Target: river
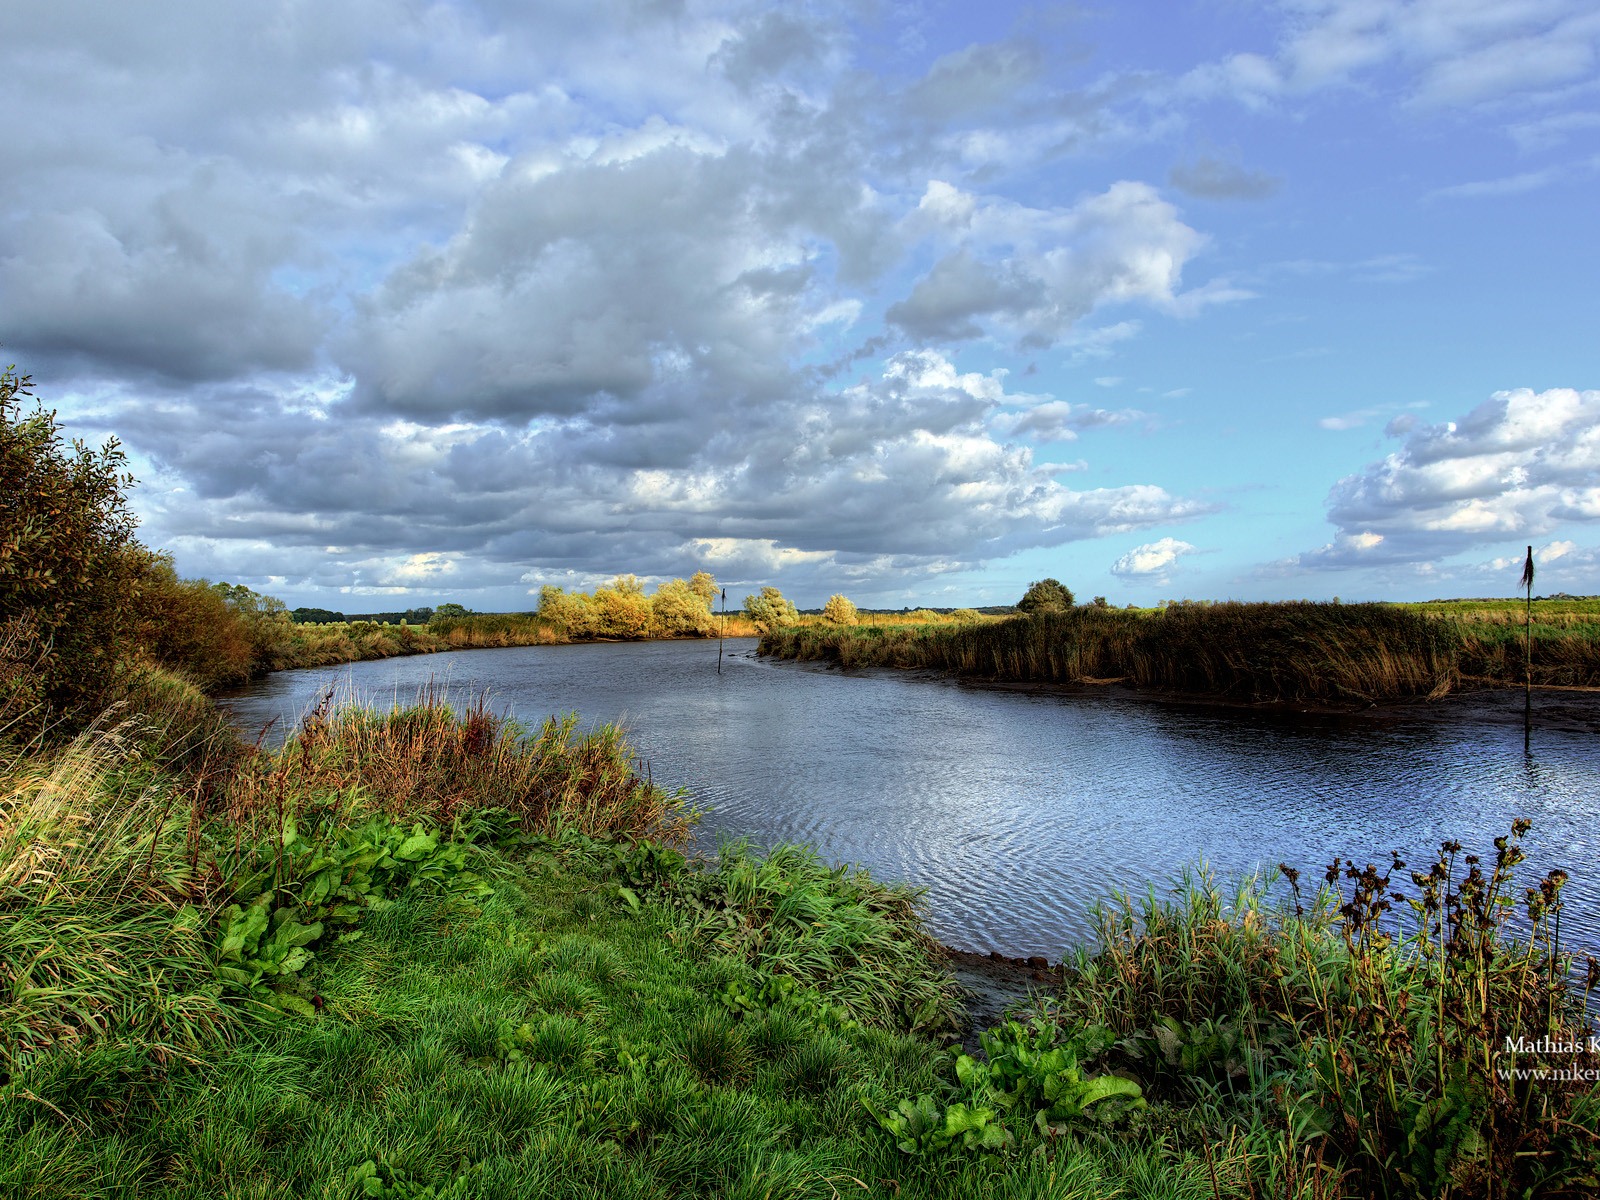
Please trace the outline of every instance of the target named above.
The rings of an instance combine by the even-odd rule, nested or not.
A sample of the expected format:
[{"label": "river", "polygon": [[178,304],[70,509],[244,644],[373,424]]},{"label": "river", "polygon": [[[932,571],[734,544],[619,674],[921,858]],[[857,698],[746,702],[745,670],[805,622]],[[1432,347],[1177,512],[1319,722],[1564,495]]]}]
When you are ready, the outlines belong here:
[{"label": "river", "polygon": [[1600,743],[1591,732],[1538,729],[1526,754],[1521,727],[1466,717],[1446,721],[1275,713],[1162,703],[1127,696],[1008,691],[891,672],[848,673],[755,657],[753,640],[730,640],[718,675],[716,642],[597,644],[465,651],[274,674],[223,701],[250,734],[273,719],[272,741],[332,685],[379,705],[409,700],[432,679],[459,701],[487,691],[492,707],[533,726],[552,714],[579,712],[585,725],[620,720],[658,785],[685,788],[702,815],[698,838],[809,843],[830,861],[866,865],[876,877],[924,886],[934,936],[957,948],[1056,958],[1085,933],[1088,907],[1111,889],[1164,888],[1180,871],[1203,860],[1224,877],[1288,861],[1314,882],[1333,855],[1386,864],[1392,850],[1424,870],[1441,840],[1454,837],[1492,861],[1492,840],[1518,816],[1531,819],[1528,876],[1557,864],[1570,872],[1563,941],[1590,950],[1600,945]]}]

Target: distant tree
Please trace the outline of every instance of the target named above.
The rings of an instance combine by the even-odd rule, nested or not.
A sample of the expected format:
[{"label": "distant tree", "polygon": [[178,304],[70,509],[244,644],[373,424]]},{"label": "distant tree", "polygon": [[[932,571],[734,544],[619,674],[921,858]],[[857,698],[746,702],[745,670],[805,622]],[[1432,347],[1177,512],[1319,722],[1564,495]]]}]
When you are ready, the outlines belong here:
[{"label": "distant tree", "polygon": [[798,620],[798,613],[794,605],[784,597],[779,589],[770,585],[762,586],[760,594],[745,597],[744,610],[751,621],[764,632],[777,627],[795,624]]},{"label": "distant tree", "polygon": [[434,608],[424,606],[406,610],[402,619],[406,624],[426,624],[434,614]]},{"label": "distant tree", "polygon": [[231,610],[247,619],[265,618],[270,619],[287,618],[287,609],[282,600],[253,591],[246,585],[218,582],[209,585]]},{"label": "distant tree", "polygon": [[841,594],[834,594],[828,600],[822,610],[823,619],[832,625],[851,626],[858,623],[858,609],[848,598]]},{"label": "distant tree", "polygon": [[645,593],[643,586],[636,575],[630,573],[616,575],[610,589],[620,594],[641,596]]},{"label": "distant tree", "polygon": [[[300,607],[291,611],[289,615],[295,623],[343,623],[346,619],[345,614],[341,612],[313,607]],[[422,610],[428,612],[431,617],[431,610]]]},{"label": "distant tree", "polygon": [[719,593],[719,589],[715,579],[711,573],[702,570],[695,572],[689,581],[689,588],[694,594],[702,599],[709,611],[713,610]]},{"label": "distant tree", "polygon": [[955,610],[950,614],[952,621],[963,623],[976,623],[982,618],[977,610],[970,608],[960,608]]},{"label": "distant tree", "polygon": [[1105,609],[1109,607],[1107,598],[1103,596],[1095,596],[1091,602],[1091,605],[1096,608]]},{"label": "distant tree", "polygon": [[448,602],[437,606],[433,613],[433,617],[453,619],[465,617],[471,615],[471,610],[458,603]]},{"label": "distant tree", "polygon": [[623,639],[640,639],[652,636],[659,631],[651,604],[633,576],[618,577],[617,586],[596,589],[591,600],[595,618],[595,631],[599,636]]},{"label": "distant tree", "polygon": [[704,636],[714,631],[714,624],[709,601],[702,593],[695,590],[693,582],[675,578],[660,585],[650,599],[650,604],[656,623],[663,633],[676,636]]},{"label": "distant tree", "polygon": [[1073,593],[1053,577],[1031,583],[1025,594],[1016,606],[1018,611],[1031,616],[1049,612],[1059,612],[1071,608],[1074,603]]}]

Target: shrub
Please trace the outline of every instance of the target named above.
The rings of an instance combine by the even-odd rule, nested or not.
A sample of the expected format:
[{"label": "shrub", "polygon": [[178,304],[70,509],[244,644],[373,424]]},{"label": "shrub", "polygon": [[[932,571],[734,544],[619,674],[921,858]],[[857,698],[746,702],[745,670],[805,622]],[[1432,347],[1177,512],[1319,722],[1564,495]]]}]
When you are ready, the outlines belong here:
[{"label": "shrub", "polygon": [[1032,615],[1048,612],[1058,612],[1071,608],[1074,603],[1073,593],[1053,577],[1031,583],[1016,607],[1021,613]]},{"label": "shrub", "polygon": [[590,597],[584,593],[568,593],[558,586],[546,585],[540,589],[538,612],[540,617],[572,638],[592,636],[598,628],[598,619]]},{"label": "shrub", "polygon": [[658,629],[650,601],[642,592],[633,576],[622,576],[617,579],[611,588],[597,588],[594,594],[593,605],[596,617],[596,631],[600,636],[625,639],[639,639],[651,637]]},{"label": "shrub", "polygon": [[168,556],[153,556],[141,580],[137,608],[139,619],[136,639],[154,661],[164,667],[184,672],[196,683],[207,689],[246,682],[254,672],[257,654],[248,628],[218,591],[203,580],[179,580]]},{"label": "shrub", "polygon": [[[714,622],[709,601],[705,596],[703,587],[697,591],[694,582],[675,579],[659,585],[650,602],[655,624],[665,633],[680,636],[705,636],[714,631]],[[696,578],[710,579],[709,575],[701,573]]]},{"label": "shrub", "polygon": [[25,632],[37,647],[37,691],[49,707],[80,727],[97,711],[113,682],[120,652],[137,617],[129,602],[148,554],[134,539],[135,519],[126,507],[125,489],[133,482],[115,438],[96,451],[77,440],[65,444],[54,413],[41,407],[24,416],[20,399],[28,395],[29,377],[0,371],[0,493],[6,500],[0,511],[0,622],[10,622],[14,638]]},{"label": "shrub", "polygon": [[798,614],[794,605],[784,597],[779,589],[770,585],[762,586],[760,594],[747,596],[744,601],[744,610],[751,621],[764,632],[777,627],[793,625],[798,622]]},{"label": "shrub", "polygon": [[822,611],[823,619],[831,624],[844,626],[855,625],[858,620],[857,608],[848,598],[841,594],[833,594],[826,603]]}]

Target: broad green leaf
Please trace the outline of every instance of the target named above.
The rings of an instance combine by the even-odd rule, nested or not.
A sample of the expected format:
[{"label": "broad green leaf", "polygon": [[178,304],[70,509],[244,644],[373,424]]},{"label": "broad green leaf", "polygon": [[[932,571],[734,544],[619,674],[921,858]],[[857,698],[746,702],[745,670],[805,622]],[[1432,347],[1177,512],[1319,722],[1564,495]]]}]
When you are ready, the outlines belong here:
[{"label": "broad green leaf", "polygon": [[405,839],[393,853],[395,858],[407,861],[414,861],[423,857],[438,846],[438,840],[436,836],[423,833],[415,833]]}]

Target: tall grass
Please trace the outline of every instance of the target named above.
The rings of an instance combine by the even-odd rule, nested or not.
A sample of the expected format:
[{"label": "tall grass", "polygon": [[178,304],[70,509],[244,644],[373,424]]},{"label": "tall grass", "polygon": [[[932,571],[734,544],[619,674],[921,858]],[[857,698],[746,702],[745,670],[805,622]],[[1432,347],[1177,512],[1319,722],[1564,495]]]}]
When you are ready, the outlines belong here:
[{"label": "tall grass", "polygon": [[938,946],[923,928],[917,892],[876,882],[866,871],[826,865],[812,850],[793,845],[776,847],[767,857],[753,856],[742,843],[722,846],[715,866],[686,891],[691,928],[708,938],[717,950],[738,956],[760,972],[824,986],[829,996],[858,1020],[888,1028],[929,1031],[954,1024],[959,1012],[954,982],[937,968]]},{"label": "tall grass", "polygon": [[[1152,612],[1089,607],[980,624],[888,628],[807,626],[775,629],[762,638],[761,651],[779,657],[831,661],[846,667],[878,666],[931,669],[1002,680],[1065,683],[1125,681],[1138,686],[1252,702],[1362,702],[1446,694],[1464,685],[1520,679],[1512,629],[1486,625],[1472,629],[1399,606],[1302,603],[1183,605]],[[1600,624],[1565,629],[1535,627],[1535,683],[1600,684]]]},{"label": "tall grass", "polygon": [[[1323,874],[1324,887],[1301,893],[1298,871],[1285,866],[1291,893],[1274,893],[1258,878],[1226,894],[1204,873],[1184,878],[1173,897],[1119,898],[1095,910],[1095,946],[1079,950],[1067,970],[1061,1011],[1121,1037],[1128,1067],[1154,1095],[1200,1104],[1220,1132],[1229,1125],[1250,1130],[1263,1162],[1311,1170],[1332,1195],[1591,1195],[1600,1163],[1600,1055],[1588,1039],[1599,1032],[1585,1009],[1590,993],[1571,990],[1572,959],[1559,944],[1564,873],[1556,870],[1518,896],[1516,873],[1527,822],[1517,822],[1487,861],[1448,841],[1425,870],[1408,871],[1414,891],[1403,890],[1401,860],[1384,869],[1335,860]],[[1586,986],[1600,985],[1600,965],[1590,958]]]},{"label": "tall grass", "polygon": [[285,794],[300,804],[357,793],[360,806],[395,817],[426,818],[445,825],[466,812],[489,809],[507,810],[530,832],[562,826],[590,835],[652,836],[671,842],[686,836],[686,817],[680,803],[640,775],[620,729],[609,724],[586,734],[579,731],[577,715],[550,719],[531,737],[515,723],[490,712],[481,700],[459,716],[434,687],[422,688],[415,702],[383,711],[361,706],[334,707],[331,692],[275,754],[260,757],[237,773],[231,798],[237,812],[258,813],[280,805]]},{"label": "tall grass", "polygon": [[118,1038],[132,1038],[157,1059],[192,1053],[229,1018],[213,993],[210,943],[201,911],[190,901],[204,890],[196,875],[190,833],[194,800],[168,779],[153,779],[137,762],[137,723],[130,720],[115,728],[93,728],[54,752],[9,761],[0,773],[0,1072],[48,1049]]}]

